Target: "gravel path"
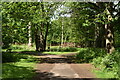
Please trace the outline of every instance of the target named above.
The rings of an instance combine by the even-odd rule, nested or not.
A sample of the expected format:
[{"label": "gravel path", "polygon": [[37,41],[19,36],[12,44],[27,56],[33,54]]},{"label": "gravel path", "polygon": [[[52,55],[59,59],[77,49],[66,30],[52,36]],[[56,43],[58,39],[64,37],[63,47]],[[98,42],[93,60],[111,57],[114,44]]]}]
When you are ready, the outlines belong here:
[{"label": "gravel path", "polygon": [[38,57],[39,57],[41,61],[41,63],[37,64],[36,65],[36,69],[35,67],[37,75],[35,76],[34,77],[35,80],[84,80],[82,79],[89,80],[99,80],[94,78],[96,78],[94,74],[93,75],[92,71],[94,68],[94,66],[90,64],[78,64],[74,63],[65,57],[65,56],[69,56],[70,55],[71,57],[71,53],[67,55],[53,55],[37,56]]}]

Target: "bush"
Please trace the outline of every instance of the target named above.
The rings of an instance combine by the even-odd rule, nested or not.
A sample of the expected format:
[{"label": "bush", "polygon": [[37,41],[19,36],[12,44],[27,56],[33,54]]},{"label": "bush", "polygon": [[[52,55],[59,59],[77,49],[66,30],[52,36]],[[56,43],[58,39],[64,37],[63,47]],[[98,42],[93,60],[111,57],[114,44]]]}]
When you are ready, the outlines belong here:
[{"label": "bush", "polygon": [[101,49],[100,49],[86,48],[88,49],[84,50],[83,50],[79,52],[80,53],[75,56],[76,58],[76,62],[81,63],[85,62],[88,63],[92,61],[93,59],[101,56],[101,57],[105,54],[105,50]]},{"label": "bush", "polygon": [[101,70],[104,71],[108,71],[109,72],[110,71],[114,73],[115,74],[113,74],[115,78],[116,78],[120,77],[119,67],[120,65],[120,54],[119,50],[117,50],[111,54],[107,54],[103,56],[105,57],[100,57],[93,59],[93,62],[92,63]]},{"label": "bush", "polygon": [[2,61],[3,63],[10,62],[16,62],[21,60],[19,59],[25,58],[23,59],[27,58],[27,56],[20,54],[22,55],[15,53],[2,53]]},{"label": "bush", "polygon": [[11,45],[12,41],[13,41],[11,36],[9,36],[3,35],[2,42],[3,40],[3,44],[2,48],[5,49],[9,48]]},{"label": "bush", "polygon": [[97,49],[92,48],[88,48],[88,49],[80,51],[79,54],[78,53],[75,57],[77,63],[83,63],[84,62],[89,63],[89,62],[93,63],[95,67],[99,68],[100,70],[101,71],[107,73],[105,72],[112,73],[113,73],[114,77],[117,78],[119,77],[120,79],[120,68],[119,70],[120,62],[120,48],[119,48],[114,52],[111,54],[107,54],[104,49],[99,49],[95,48]]}]

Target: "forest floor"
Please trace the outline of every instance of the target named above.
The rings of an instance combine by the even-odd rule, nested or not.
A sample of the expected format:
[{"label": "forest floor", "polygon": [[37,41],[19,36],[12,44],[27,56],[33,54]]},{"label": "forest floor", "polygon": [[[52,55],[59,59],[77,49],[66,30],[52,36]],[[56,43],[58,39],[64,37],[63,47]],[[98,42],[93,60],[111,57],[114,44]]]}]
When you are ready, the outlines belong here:
[{"label": "forest floor", "polygon": [[71,56],[77,54],[75,53],[71,53],[69,54],[53,55],[47,54],[36,56],[34,57],[38,57],[36,58],[40,59],[41,62],[35,65],[37,66],[35,68],[37,75],[33,77],[36,80],[82,80],[84,79],[87,80],[85,79],[90,80],[98,80],[95,75],[92,71],[94,69],[95,69],[93,65],[91,64],[86,64],[88,63],[81,64],[75,63],[73,59],[71,59]]}]

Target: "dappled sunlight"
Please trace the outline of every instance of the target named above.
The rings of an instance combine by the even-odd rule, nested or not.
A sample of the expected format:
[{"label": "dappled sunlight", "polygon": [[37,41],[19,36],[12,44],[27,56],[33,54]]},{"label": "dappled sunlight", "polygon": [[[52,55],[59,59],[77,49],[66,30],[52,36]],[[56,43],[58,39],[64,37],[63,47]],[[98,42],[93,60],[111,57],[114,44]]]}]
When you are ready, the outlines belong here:
[{"label": "dappled sunlight", "polygon": [[[38,0],[38,2],[18,2],[22,0],[19,0],[17,3],[13,1],[4,2],[3,0],[1,9],[2,13],[2,39],[0,43],[2,47],[2,51],[3,73],[3,79],[12,80],[30,80],[30,79],[34,80],[38,79],[39,80],[74,80],[86,78],[88,80],[92,79],[96,80],[96,78],[108,78],[110,75],[110,78],[120,78],[120,68],[119,70],[120,62],[120,14],[119,16],[120,10],[120,1],[110,2],[102,2],[91,0],[88,2],[74,2],[69,2],[65,1],[61,2],[56,2],[57,0],[50,2],[47,0],[45,0],[49,2],[44,2],[44,0]],[[95,71],[91,72],[94,68]],[[29,0],[32,1],[34,0]]]},{"label": "dappled sunlight", "polygon": [[3,67],[2,70],[3,76],[2,74],[3,78],[4,79],[8,79],[8,80],[13,78],[14,80],[15,78],[17,79],[21,78],[19,79],[26,78],[30,78],[34,75],[34,71],[32,70],[32,66],[31,68],[26,66],[25,68],[23,65],[19,66],[21,65],[18,66],[13,63],[14,64],[6,63],[1,66]]}]

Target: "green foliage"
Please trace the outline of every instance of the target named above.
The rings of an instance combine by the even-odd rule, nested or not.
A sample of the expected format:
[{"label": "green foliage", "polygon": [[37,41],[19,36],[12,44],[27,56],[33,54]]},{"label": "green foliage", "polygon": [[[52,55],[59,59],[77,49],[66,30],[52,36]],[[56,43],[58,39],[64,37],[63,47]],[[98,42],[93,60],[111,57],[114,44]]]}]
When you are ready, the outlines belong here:
[{"label": "green foliage", "polygon": [[119,68],[120,64],[120,48],[117,48],[116,51],[111,54],[108,54],[104,51],[106,50],[100,49],[88,48],[84,50],[82,50],[78,53],[80,54],[77,54],[75,57],[75,61],[78,63],[90,63],[94,64],[94,66],[99,70],[94,71],[98,77],[99,78],[116,78],[120,77],[120,72]]},{"label": "green foliage", "polygon": [[30,47],[26,44],[22,44],[20,45],[11,45],[11,47],[9,47],[13,50],[11,51],[35,51],[35,45],[34,45]]},{"label": "green foliage", "polygon": [[20,60],[23,56],[13,53],[3,53],[2,56],[2,61],[3,63],[8,62],[16,62]]},{"label": "green foliage", "polygon": [[76,62],[81,63],[86,62],[84,63],[88,63],[92,61],[93,59],[101,56],[101,57],[105,54],[105,50],[101,49],[96,49],[98,48],[94,49],[96,48],[88,48],[85,50],[83,50],[79,52],[80,53],[75,56],[76,58]]},{"label": "green foliage", "polygon": [[28,63],[33,62],[40,62],[37,60],[38,59],[32,56],[28,56],[27,58],[22,58],[21,57],[20,62],[24,62]]},{"label": "green foliage", "polygon": [[12,38],[9,36],[7,35],[1,39],[3,39],[2,42],[3,40],[3,44],[2,48],[5,49],[10,47],[10,43],[12,43]]},{"label": "green foliage", "polygon": [[19,62],[15,63],[3,63],[2,66],[2,76],[3,80],[15,80],[13,79],[22,80],[32,80],[32,78],[35,74],[34,70],[33,69],[33,68],[35,64],[31,62],[32,63],[22,62]]},{"label": "green foliage", "polygon": [[114,72],[110,71],[109,72],[105,70],[104,71],[94,70],[93,72],[95,73],[97,78],[105,78],[107,80],[118,80],[118,78],[115,78],[114,74],[113,76]]},{"label": "green foliage", "polygon": [[33,69],[35,65],[36,62],[38,62],[37,58],[34,57],[23,53],[10,53],[6,52],[8,53],[3,52],[2,56],[2,60],[3,64],[2,65],[2,76],[3,80],[6,79],[4,80],[9,79],[7,80],[11,79],[10,80],[16,79],[20,80],[18,79],[27,80],[32,80],[32,78],[35,74],[34,70]]},{"label": "green foliage", "polygon": [[13,44],[8,48],[6,49],[2,49],[2,51],[6,51],[10,49],[11,49],[11,52],[17,51],[15,52],[26,51],[35,51],[35,45],[34,45],[30,47],[26,44],[17,45]]},{"label": "green foliage", "polygon": [[5,51],[2,55],[2,61],[3,63],[14,62],[20,62],[18,61],[25,62],[37,62],[37,59],[31,56],[25,55],[27,54],[24,54],[20,53],[22,54],[18,53],[11,53],[7,52],[6,54]]},{"label": "green foliage", "polygon": [[[120,53],[119,49],[114,52],[115,53],[105,55],[102,57],[100,57],[93,59],[93,64],[102,71],[107,73],[112,72],[114,77],[116,78],[120,77],[119,71],[120,61]],[[98,75],[99,75],[99,74],[98,73]]]}]

